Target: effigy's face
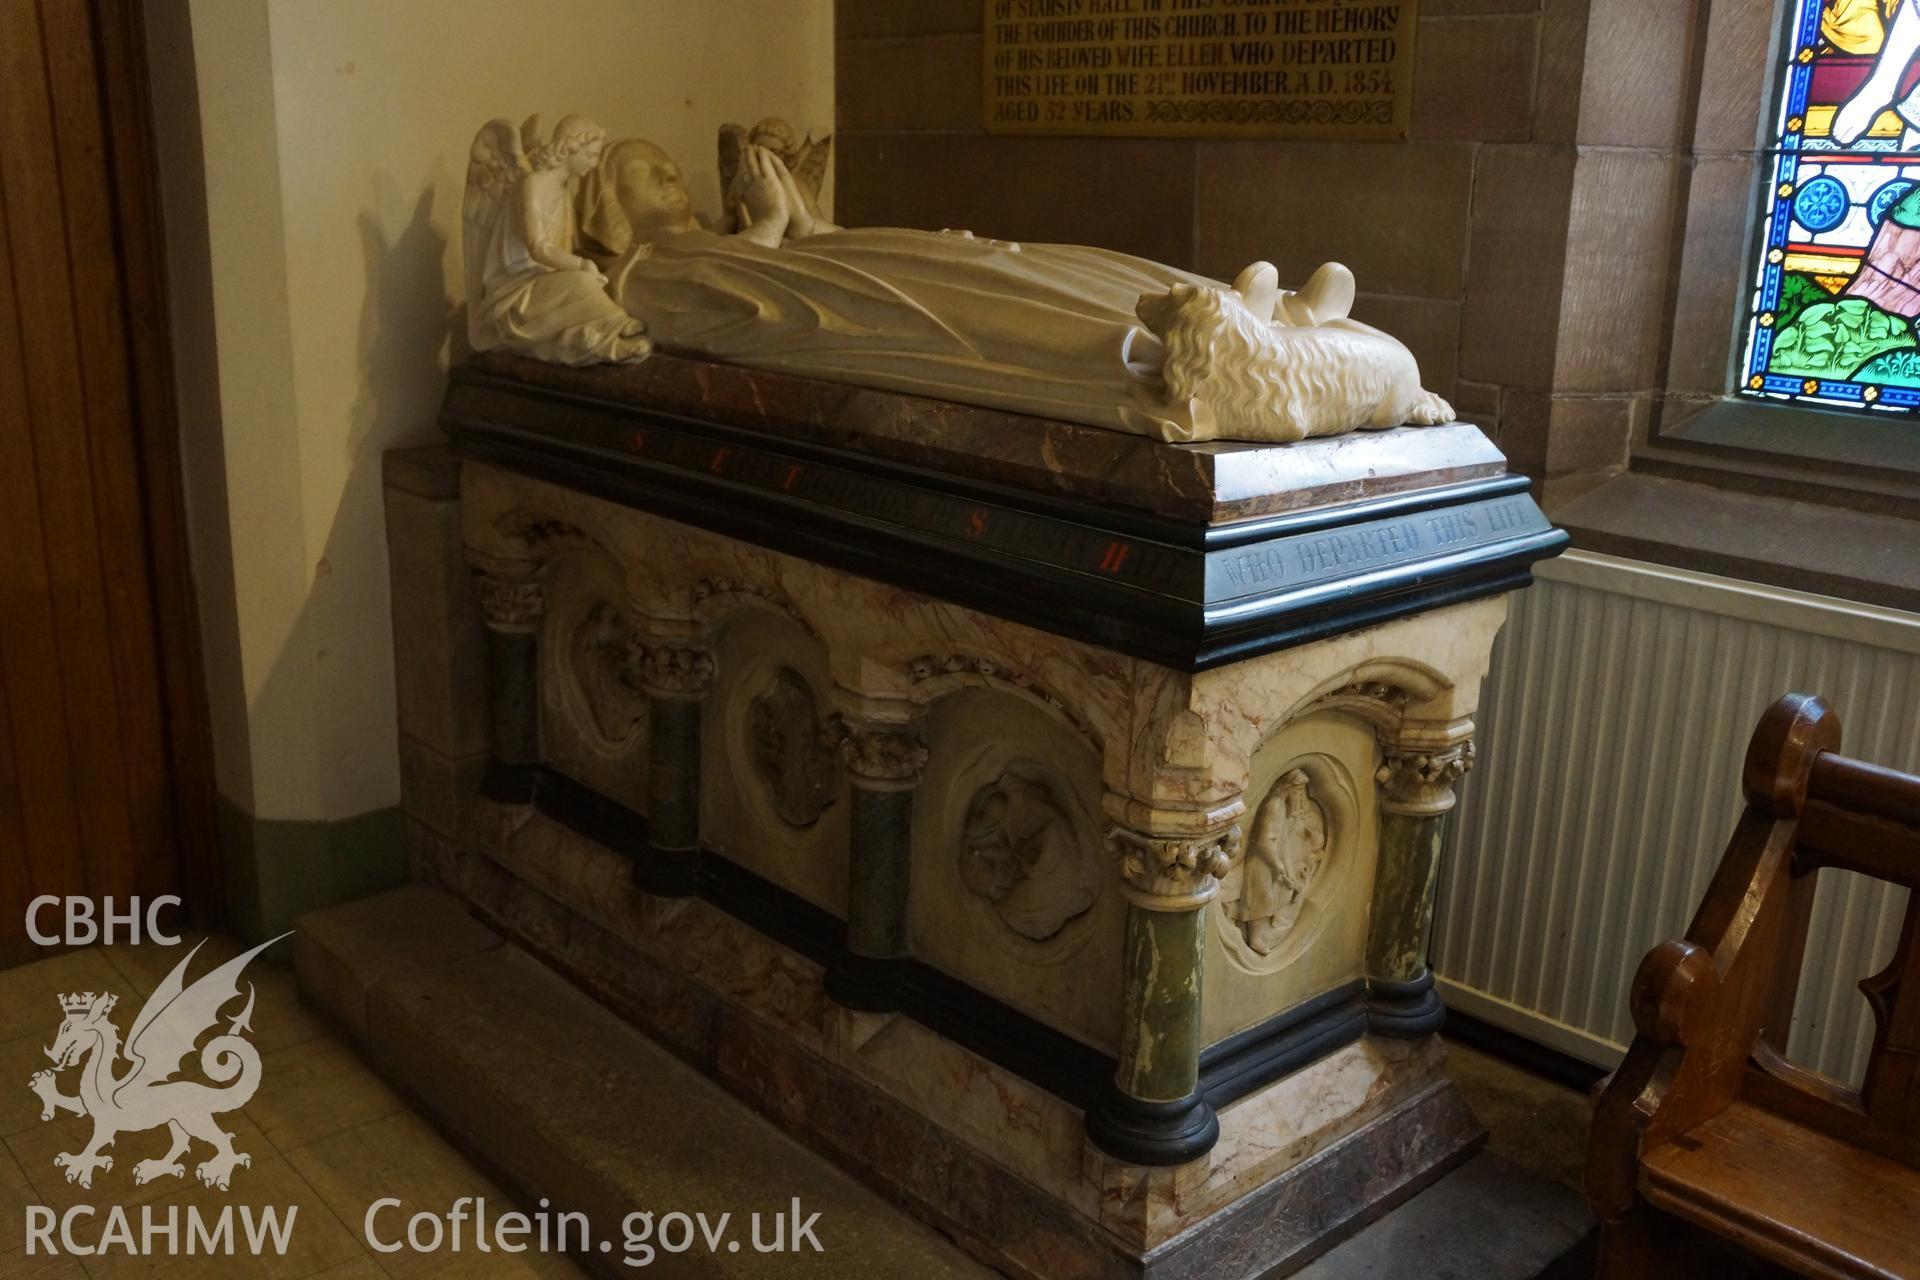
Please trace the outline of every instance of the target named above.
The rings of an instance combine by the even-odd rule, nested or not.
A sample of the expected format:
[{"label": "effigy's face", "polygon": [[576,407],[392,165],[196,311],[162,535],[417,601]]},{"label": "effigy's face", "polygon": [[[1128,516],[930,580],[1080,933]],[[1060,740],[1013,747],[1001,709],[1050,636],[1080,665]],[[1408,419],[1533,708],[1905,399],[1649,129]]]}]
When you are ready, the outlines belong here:
[{"label": "effigy's face", "polygon": [[685,225],[691,216],[691,198],[677,165],[663,151],[650,147],[628,149],[616,158],[613,185],[616,198],[636,233]]}]

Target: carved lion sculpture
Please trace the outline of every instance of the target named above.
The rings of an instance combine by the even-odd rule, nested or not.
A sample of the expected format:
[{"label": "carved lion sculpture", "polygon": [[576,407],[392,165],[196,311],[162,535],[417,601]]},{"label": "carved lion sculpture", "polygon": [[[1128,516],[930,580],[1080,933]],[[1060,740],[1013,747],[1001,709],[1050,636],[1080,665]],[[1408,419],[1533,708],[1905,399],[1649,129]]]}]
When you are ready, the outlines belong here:
[{"label": "carved lion sculpture", "polygon": [[[1376,429],[1408,424],[1431,425],[1452,421],[1453,409],[1443,398],[1422,388],[1417,363],[1405,346],[1384,333],[1340,315],[1306,327],[1279,323],[1255,313],[1239,290],[1178,283],[1163,294],[1143,295],[1136,310],[1141,321],[1165,346],[1162,372],[1168,403],[1188,406],[1195,439],[1240,438],[1291,440],[1341,433],[1355,428]],[[1330,263],[1323,271],[1346,269]]]}]

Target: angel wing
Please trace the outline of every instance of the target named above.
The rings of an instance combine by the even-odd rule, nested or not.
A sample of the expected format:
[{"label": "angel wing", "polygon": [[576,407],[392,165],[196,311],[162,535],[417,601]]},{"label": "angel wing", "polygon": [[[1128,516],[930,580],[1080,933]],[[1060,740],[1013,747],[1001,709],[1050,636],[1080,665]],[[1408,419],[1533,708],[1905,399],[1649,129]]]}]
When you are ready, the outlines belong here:
[{"label": "angel wing", "polygon": [[798,145],[790,158],[788,167],[798,185],[811,203],[816,206],[824,183],[831,154],[832,134],[816,140],[809,135],[805,142]]},{"label": "angel wing", "polygon": [[[132,1024],[123,1053],[135,1066],[114,1090],[116,1099],[124,1091],[164,1082],[179,1071],[183,1058],[192,1053],[199,1038],[218,1021],[219,1009],[240,995],[239,975],[258,954],[290,934],[284,934],[247,951],[201,977],[188,987],[184,974],[203,943],[195,946],[155,989]],[[233,1019],[233,1032],[245,1027],[247,1013]]]},{"label": "angel wing", "polygon": [[[476,135],[471,148],[467,176],[467,197],[469,214],[476,190],[495,198],[530,170],[521,134],[505,118],[496,118],[483,125]],[[538,116],[530,118],[529,124],[537,126]]]},{"label": "angel wing", "polygon": [[[521,135],[506,118],[495,118],[481,127],[471,146],[462,213],[463,254],[470,339],[474,339],[473,315],[484,295],[488,262],[501,216],[510,210],[512,192],[530,168]],[[537,127],[537,117],[527,123]]]}]

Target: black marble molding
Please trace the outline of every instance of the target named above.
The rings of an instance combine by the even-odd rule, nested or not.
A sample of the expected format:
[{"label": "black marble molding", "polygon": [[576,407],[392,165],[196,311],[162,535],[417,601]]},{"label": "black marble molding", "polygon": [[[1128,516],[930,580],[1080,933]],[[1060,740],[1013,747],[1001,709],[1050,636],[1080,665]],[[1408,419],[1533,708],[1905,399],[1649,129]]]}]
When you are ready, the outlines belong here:
[{"label": "black marble molding", "polygon": [[577,491],[1177,669],[1198,671],[1447,605],[1525,587],[1532,563],[1563,551],[1568,537],[1545,520],[1520,475],[1493,475],[1301,511],[1213,525],[952,474],[821,443],[576,394],[466,369],[454,370],[439,420],[458,453]]}]

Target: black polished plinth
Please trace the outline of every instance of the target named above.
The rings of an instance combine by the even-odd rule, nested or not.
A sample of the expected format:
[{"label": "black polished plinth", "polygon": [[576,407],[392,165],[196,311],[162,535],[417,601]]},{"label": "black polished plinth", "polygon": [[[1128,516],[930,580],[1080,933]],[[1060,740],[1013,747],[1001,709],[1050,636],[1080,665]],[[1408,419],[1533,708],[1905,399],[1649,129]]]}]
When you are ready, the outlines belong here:
[{"label": "black polished plinth", "polygon": [[1428,969],[1415,979],[1403,981],[1368,980],[1365,999],[1368,1030],[1375,1034],[1407,1038],[1415,1038],[1437,1032],[1445,1024],[1446,1010],[1435,987],[1432,973]]},{"label": "black polished plinth", "polygon": [[903,1007],[903,989],[910,967],[904,956],[866,957],[849,952],[843,947],[827,970],[824,980],[825,990],[837,1003],[847,1008],[865,1012],[896,1012]]},{"label": "black polished plinth", "polygon": [[1179,1165],[1204,1156],[1219,1138],[1219,1121],[1216,1113],[1199,1091],[1174,1102],[1151,1102],[1131,1097],[1111,1086],[1098,1097],[1086,1115],[1087,1136],[1103,1151],[1129,1163],[1158,1167]]}]

